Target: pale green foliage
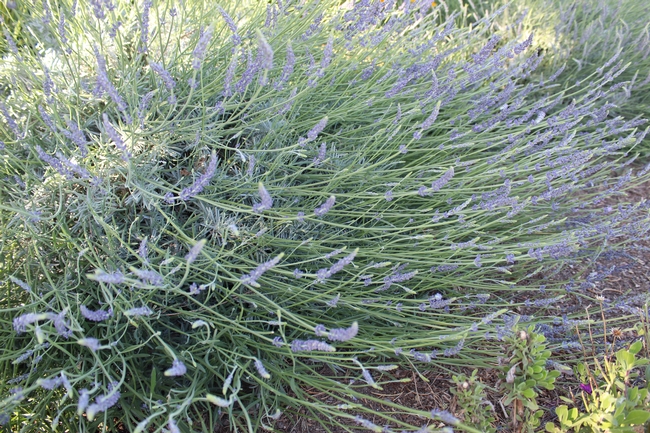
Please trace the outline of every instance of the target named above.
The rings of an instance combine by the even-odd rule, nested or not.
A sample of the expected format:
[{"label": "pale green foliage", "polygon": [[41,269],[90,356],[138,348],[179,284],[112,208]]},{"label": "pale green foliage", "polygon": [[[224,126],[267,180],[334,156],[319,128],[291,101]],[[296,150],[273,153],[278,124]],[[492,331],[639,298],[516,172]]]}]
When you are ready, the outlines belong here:
[{"label": "pale green foliage", "polygon": [[504,366],[502,367],[501,388],[505,397],[502,403],[512,409],[510,415],[513,429],[520,429],[514,431],[536,432],[543,412],[538,405],[537,398],[542,389],[553,390],[555,386],[555,381],[561,372],[554,370],[548,372],[546,364],[551,355],[551,351],[547,350],[544,335],[535,333],[534,326],[513,333],[505,342],[507,353]]},{"label": "pale green foliage", "polygon": [[[547,423],[546,431],[556,433],[564,432],[623,433],[634,433],[638,431],[634,426],[643,426],[650,418],[650,374],[649,359],[637,356],[644,345],[638,340],[628,348],[617,351],[611,359],[607,356],[601,359],[594,358],[593,366],[584,361],[575,367],[577,375],[584,384],[588,384],[592,392],[581,391],[582,408],[560,405],[555,410],[559,424]],[[644,378],[638,373],[645,370]]]},{"label": "pale green foliage", "polygon": [[478,370],[474,369],[469,377],[464,374],[454,375],[451,377],[455,386],[449,390],[457,398],[456,403],[461,411],[461,418],[466,424],[486,433],[492,433],[497,431],[493,424],[496,420],[494,416],[495,408],[491,402],[487,399],[486,389],[486,385],[480,381],[477,376]]}]

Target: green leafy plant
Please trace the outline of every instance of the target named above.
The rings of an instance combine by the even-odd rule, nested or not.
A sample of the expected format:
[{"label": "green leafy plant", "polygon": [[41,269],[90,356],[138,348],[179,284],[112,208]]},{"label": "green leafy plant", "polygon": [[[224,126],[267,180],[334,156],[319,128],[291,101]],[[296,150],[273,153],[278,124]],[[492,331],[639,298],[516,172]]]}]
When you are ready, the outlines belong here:
[{"label": "green leafy plant", "polygon": [[554,370],[548,371],[546,367],[547,362],[552,352],[546,349],[546,339],[543,335],[535,333],[534,326],[530,326],[525,330],[521,330],[508,337],[505,342],[508,355],[506,362],[502,369],[501,388],[505,395],[503,401],[504,406],[511,406],[511,424],[513,431],[528,432],[536,431],[543,413],[537,402],[537,398],[541,389],[551,390],[555,388],[554,382],[561,372]]},{"label": "green leafy plant", "polygon": [[497,432],[493,424],[495,421],[494,413],[495,409],[491,402],[487,399],[486,390],[486,385],[480,381],[477,376],[478,370],[474,369],[470,376],[463,374],[453,375],[452,379],[455,386],[450,389],[451,393],[455,396],[457,405],[460,409],[460,414],[465,424],[474,427],[483,432]]},{"label": "green leafy plant", "polygon": [[[592,432],[633,433],[639,431],[631,427],[643,425],[650,419],[650,411],[646,408],[650,407],[650,371],[649,360],[637,356],[644,345],[638,340],[628,348],[618,350],[610,360],[607,355],[601,360],[594,358],[593,366],[586,362],[582,362],[575,367],[578,377],[582,380],[581,393],[582,407],[558,406],[555,411],[559,424],[547,423],[546,430],[553,433],[568,432]],[[641,376],[639,370],[644,366],[645,375]]]}]

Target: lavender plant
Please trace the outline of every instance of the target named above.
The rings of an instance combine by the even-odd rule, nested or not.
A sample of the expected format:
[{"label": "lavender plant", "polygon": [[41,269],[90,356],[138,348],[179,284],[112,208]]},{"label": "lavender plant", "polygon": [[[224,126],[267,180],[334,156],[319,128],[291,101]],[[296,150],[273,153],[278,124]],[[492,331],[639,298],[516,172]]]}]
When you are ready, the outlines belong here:
[{"label": "lavender plant", "polygon": [[[494,31],[507,38],[525,32],[534,33],[537,47],[547,53],[538,70],[531,75],[531,79],[545,81],[547,87],[560,86],[573,93],[587,90],[576,84],[588,77],[597,78],[605,75],[608,67],[618,64],[629,66],[612,73],[619,78],[610,88],[611,93],[606,104],[606,115],[599,121],[593,123],[598,128],[603,120],[607,125],[621,125],[625,123],[644,124],[650,107],[648,97],[650,93],[650,37],[646,17],[650,11],[648,3],[631,0],[616,1],[609,0],[566,2],[551,0],[531,0],[513,4],[508,9],[508,14],[502,19],[494,22]],[[471,3],[470,11],[477,15],[502,6],[507,3],[498,1],[488,5]],[[647,155],[650,141],[647,137],[636,149]]]},{"label": "lavender plant", "polygon": [[[491,34],[492,14],[470,26],[455,26],[453,16],[441,23],[432,2],[360,1],[340,9],[337,2],[277,1],[262,9],[259,3],[198,2],[59,2],[54,8],[22,10],[21,46],[4,52],[0,74],[3,96],[0,107],[1,345],[0,418],[17,427],[85,431],[122,424],[133,432],[212,430],[218,425],[249,432],[271,427],[281,412],[291,417],[302,410],[315,420],[351,431],[360,426],[379,431],[432,431],[438,419],[470,433],[478,430],[435,409],[409,408],[363,392],[397,380],[386,365],[416,369],[490,366],[513,323],[504,313],[540,296],[587,296],[561,280],[541,288],[534,278],[582,259],[623,248],[622,237],[645,237],[648,204],[632,203],[610,212],[592,211],[604,199],[646,178],[645,171],[629,168],[620,147],[633,148],[643,133],[630,123],[594,130],[589,123],[613,91],[609,86],[621,66],[609,65],[602,76],[584,79],[590,90],[579,94],[559,89],[531,99],[540,85],[526,80],[542,60],[529,34],[499,41]],[[358,403],[364,398],[428,420],[424,427]]]}]

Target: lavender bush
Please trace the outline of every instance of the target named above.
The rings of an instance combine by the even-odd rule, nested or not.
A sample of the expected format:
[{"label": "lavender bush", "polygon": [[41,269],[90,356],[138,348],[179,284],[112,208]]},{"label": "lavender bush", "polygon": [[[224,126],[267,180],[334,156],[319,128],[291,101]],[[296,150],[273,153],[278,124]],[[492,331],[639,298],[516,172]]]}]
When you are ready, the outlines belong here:
[{"label": "lavender bush", "polygon": [[[620,69],[612,74],[617,80],[608,98],[604,99],[608,113],[607,122],[614,125],[632,124],[637,126],[644,125],[650,108],[650,38],[647,17],[650,12],[650,4],[633,0],[582,0],[574,2],[566,2],[555,0],[528,0],[513,3],[502,18],[494,21],[493,30],[504,38],[511,38],[522,33],[534,33],[537,48],[544,51],[546,57],[531,77],[547,84],[542,89],[561,87],[572,94],[588,91],[585,82],[593,82],[607,73],[608,67],[619,65]],[[506,2],[496,1],[488,3],[470,3],[469,9],[473,15],[479,15],[503,6]],[[646,156],[650,150],[650,138],[646,137],[635,149]]]},{"label": "lavender bush", "polygon": [[[9,11],[26,26],[4,28],[7,44],[0,72],[3,96],[0,107],[1,343],[0,419],[14,427],[83,431],[122,423],[131,431],[211,431],[221,424],[242,432],[270,428],[282,413],[302,415],[352,431],[360,426],[375,431],[434,431],[441,421],[461,431],[478,431],[436,407],[428,411],[381,401],[396,411],[380,413],[359,403],[367,386],[377,388],[394,381],[393,366],[412,369],[491,366],[517,321],[545,323],[547,306],[562,296],[589,297],[580,281],[538,281],[569,264],[622,250],[626,239],[645,238],[648,226],[646,202],[594,212],[600,202],[646,178],[646,171],[628,166],[632,150],[644,133],[632,124],[601,123],[621,65],[615,62],[577,84],[588,89],[578,94],[528,79],[543,60],[530,33],[499,39],[491,30],[502,9],[468,26],[455,26],[455,14],[443,21],[430,2],[303,2],[284,0],[267,5],[202,2],[65,2]],[[403,420],[403,413],[418,415],[422,422],[412,426]],[[539,312],[534,316],[515,315],[520,307]]]}]

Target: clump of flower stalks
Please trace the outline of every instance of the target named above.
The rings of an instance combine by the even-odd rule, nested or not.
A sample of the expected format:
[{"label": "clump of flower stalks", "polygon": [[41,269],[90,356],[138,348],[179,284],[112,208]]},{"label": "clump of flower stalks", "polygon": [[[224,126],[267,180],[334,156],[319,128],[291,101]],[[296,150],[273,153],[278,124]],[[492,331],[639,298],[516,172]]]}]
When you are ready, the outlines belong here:
[{"label": "clump of flower stalks", "polygon": [[[1,67],[0,141],[1,300],[0,419],[14,427],[85,431],[122,424],[130,431],[209,431],[220,425],[250,433],[271,427],[281,414],[307,413],[306,417],[351,431],[363,427],[372,431],[433,431],[445,425],[476,432],[440,408],[416,409],[389,402],[395,413],[377,411],[358,403],[366,391],[397,380],[390,370],[492,365],[514,324],[543,320],[547,306],[563,296],[589,297],[580,281],[537,281],[536,276],[603,254],[618,254],[628,242],[647,237],[647,202],[599,210],[600,202],[644,179],[646,170],[628,167],[634,146],[646,132],[628,124],[608,124],[607,102],[622,66],[614,61],[578,85],[589,89],[579,94],[554,89],[534,98],[542,84],[528,79],[542,60],[532,33],[499,39],[489,29],[501,10],[467,27],[456,27],[453,16],[441,23],[432,2],[360,1],[342,9],[337,2],[283,1],[270,4],[215,2],[66,2],[10,11],[26,26],[6,28],[7,47]],[[518,316],[509,311],[521,307],[535,308],[539,315]],[[404,412],[422,417],[418,426],[402,421]]]},{"label": "clump of flower stalks", "polygon": [[[554,92],[558,85],[571,93],[586,91],[588,87],[583,84],[603,76],[611,65],[627,66],[615,73],[616,85],[607,99],[610,112],[609,123],[622,124],[627,121],[641,126],[646,123],[645,117],[650,109],[650,39],[649,26],[646,17],[650,12],[650,4],[631,0],[584,0],[569,3],[556,0],[529,0],[510,5],[505,14],[493,23],[493,30],[505,38],[511,38],[521,33],[534,32],[537,48],[547,53],[540,66],[531,76],[545,82],[550,91]],[[468,8],[470,15],[479,15],[502,6],[506,2],[496,1],[489,5],[472,3]],[[650,148],[650,142],[647,138],[634,149],[646,155]]]}]

